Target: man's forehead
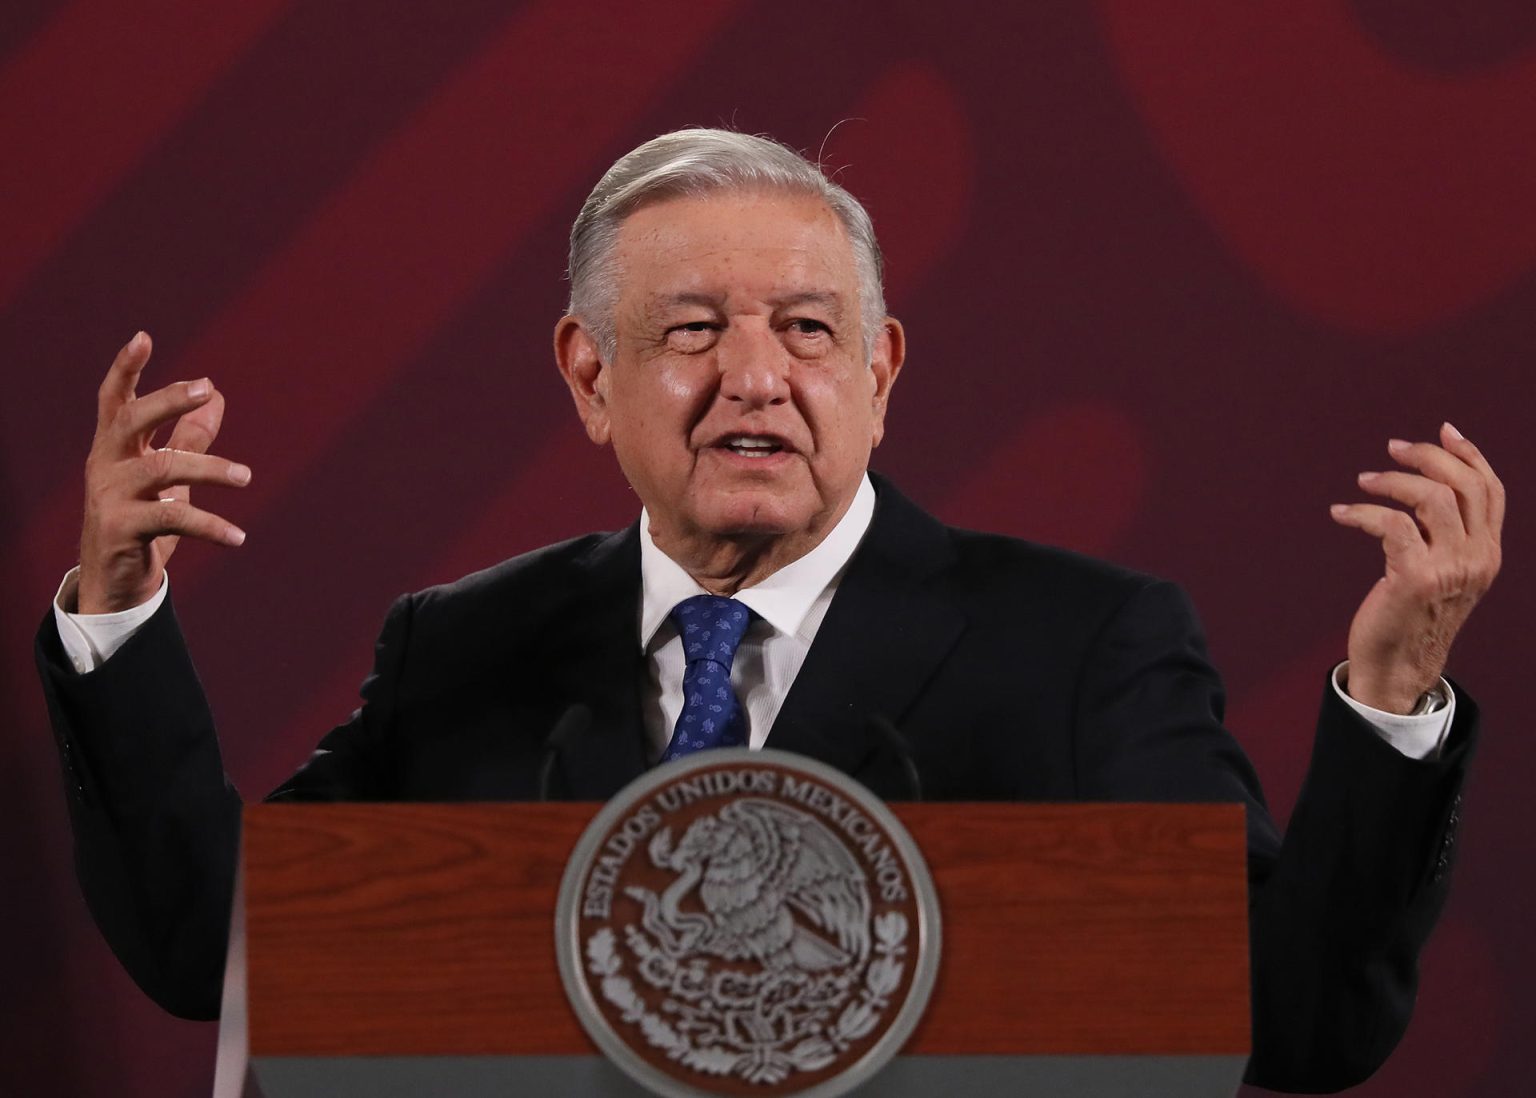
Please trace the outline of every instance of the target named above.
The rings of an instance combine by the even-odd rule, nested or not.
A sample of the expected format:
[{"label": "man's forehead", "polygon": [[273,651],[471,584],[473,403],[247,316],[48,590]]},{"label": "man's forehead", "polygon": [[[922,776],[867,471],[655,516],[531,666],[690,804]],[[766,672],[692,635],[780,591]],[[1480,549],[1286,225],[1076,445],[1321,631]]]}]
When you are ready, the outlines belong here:
[{"label": "man's forehead", "polygon": [[848,306],[846,293],[834,288],[809,288],[803,289],[775,287],[753,295],[750,285],[707,289],[648,289],[640,294],[640,305],[648,311],[657,312],[686,307],[701,307],[720,311],[733,304],[733,300],[749,296],[776,311],[805,307],[823,309],[841,315]]},{"label": "man's forehead", "polygon": [[852,261],[852,244],[840,219],[821,199],[812,196],[727,192],[716,195],[672,198],[645,205],[629,214],[619,225],[617,249],[627,261],[647,264],[690,263],[737,255],[772,262],[811,262],[838,267]]}]

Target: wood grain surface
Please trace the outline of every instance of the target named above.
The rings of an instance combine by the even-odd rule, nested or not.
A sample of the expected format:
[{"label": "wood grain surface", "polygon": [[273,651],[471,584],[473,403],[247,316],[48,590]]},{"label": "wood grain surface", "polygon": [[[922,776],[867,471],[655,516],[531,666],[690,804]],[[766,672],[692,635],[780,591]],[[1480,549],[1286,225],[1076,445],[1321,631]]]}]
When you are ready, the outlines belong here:
[{"label": "wood grain surface", "polygon": [[[253,805],[244,812],[251,1054],[256,1055],[552,1055],[596,1052],[566,1002],[555,960],[553,910],[565,861],[597,804],[353,805]],[[929,1010],[905,1051],[916,1054],[1242,1054],[1249,1044],[1245,852],[1242,809],[1234,805],[893,804],[925,855],[938,887],[943,923],[943,957]]]}]

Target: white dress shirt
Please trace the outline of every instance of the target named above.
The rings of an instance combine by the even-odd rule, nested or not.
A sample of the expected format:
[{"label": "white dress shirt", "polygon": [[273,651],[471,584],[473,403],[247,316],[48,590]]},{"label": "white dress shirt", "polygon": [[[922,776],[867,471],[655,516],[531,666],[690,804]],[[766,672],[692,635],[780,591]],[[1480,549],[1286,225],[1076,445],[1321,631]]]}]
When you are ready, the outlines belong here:
[{"label": "white dress shirt", "polygon": [[[758,615],[742,641],[733,664],[731,681],[746,714],[749,746],[760,749],[810,649],[848,564],[874,518],[875,492],[866,475],[845,515],[816,548],[754,586],[740,590],[733,596]],[[679,601],[706,592],[676,563],[659,550],[650,536],[648,516],[643,510],[640,523],[642,592],[638,630],[638,647],[647,656],[648,676],[642,695],[642,715],[652,761],[663,752],[682,708],[683,647],[668,614]],[[89,673],[107,660],[153,615],[168,595],[168,575],[150,601],[128,610],[94,616],[75,613],[78,567],[65,575],[54,601],[55,620],[65,652],[78,674]],[[1424,711],[1407,716],[1378,711],[1351,698],[1343,688],[1347,663],[1335,667],[1332,682],[1341,699],[1370,723],[1381,737],[1403,754],[1420,760],[1437,754],[1454,716],[1455,694],[1443,678]]]}]

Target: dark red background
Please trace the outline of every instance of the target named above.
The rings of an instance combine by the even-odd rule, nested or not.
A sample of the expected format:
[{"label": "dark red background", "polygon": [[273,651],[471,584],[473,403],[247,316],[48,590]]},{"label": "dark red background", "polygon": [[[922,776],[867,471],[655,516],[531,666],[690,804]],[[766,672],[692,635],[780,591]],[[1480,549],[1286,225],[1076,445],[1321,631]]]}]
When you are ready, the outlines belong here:
[{"label": "dark red background", "polygon": [[62,791],[29,655],[31,633],[76,549],[80,478],[99,378],[118,346],[141,326],[158,340],[149,382],[211,375],[229,397],[220,451],[255,467],[249,490],[204,498],[250,531],[239,552],[188,545],[173,564],[176,599],[222,727],[229,772],[253,796],[275,785],[348,710],[388,599],[568,534],[627,523],[637,508],[608,456],[586,444],[549,360],[549,332],[563,305],[564,235],[585,191],[611,159],[648,136],[686,123],[730,124],[824,153],[871,208],[889,256],[891,308],[906,322],[912,349],[877,465],[943,518],[1094,551],[1183,582],[1197,599],[1231,688],[1231,720],[1284,814],[1299,782],[1321,680],[1380,561],[1373,543],[1328,521],[1326,504],[1354,497],[1354,473],[1383,466],[1388,436],[1428,437],[1448,417],[1483,447],[1511,488],[1506,572],[1456,649],[1453,670],[1485,706],[1486,736],[1468,797],[1455,894],[1428,955],[1416,1022],[1395,1058],[1360,1095],[1511,1096],[1529,1079],[1532,766],[1529,623],[1530,364],[1536,338],[1536,11],[1527,4],[1309,0],[1151,4],[632,2],[295,3],[290,0],[10,0],[0,12],[0,352],[6,369],[0,518],[6,541],[4,696],[10,704],[0,763],[0,1094],[177,1096],[207,1093],[213,1029],[164,1017],[123,976],[91,925],[71,877]]}]

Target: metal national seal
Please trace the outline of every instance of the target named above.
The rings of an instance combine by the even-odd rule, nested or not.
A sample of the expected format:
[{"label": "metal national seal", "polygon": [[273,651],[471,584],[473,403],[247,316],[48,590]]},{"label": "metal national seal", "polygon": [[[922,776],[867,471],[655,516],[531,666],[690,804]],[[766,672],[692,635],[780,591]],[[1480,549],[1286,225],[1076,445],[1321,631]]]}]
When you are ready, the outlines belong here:
[{"label": "metal national seal", "polygon": [[772,750],[722,749],[655,768],[613,797],[582,834],[564,874],[556,918],[556,954],[569,1000],[593,1041],[623,1071],[656,1094],[676,1097],[721,1094],[831,1098],[866,1082],[907,1041],[927,1002],[940,960],[939,909],[931,877],[914,842],[886,806],[859,784],[815,760]]}]

